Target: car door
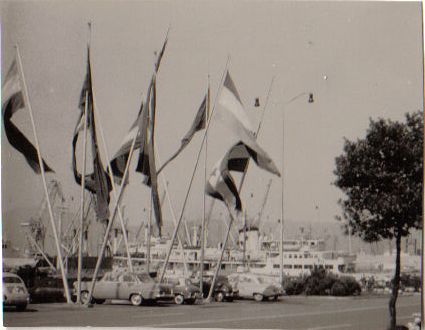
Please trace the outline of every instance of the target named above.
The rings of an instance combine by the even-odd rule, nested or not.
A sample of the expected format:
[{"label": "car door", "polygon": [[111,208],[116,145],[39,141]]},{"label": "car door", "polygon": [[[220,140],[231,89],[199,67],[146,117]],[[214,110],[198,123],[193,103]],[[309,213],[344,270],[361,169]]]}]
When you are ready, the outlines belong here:
[{"label": "car door", "polygon": [[129,299],[130,295],[136,291],[135,286],[137,285],[137,281],[134,275],[127,273],[123,273],[118,279],[118,299]]},{"label": "car door", "polygon": [[240,275],[239,278],[238,283],[239,295],[242,297],[251,297],[252,295],[252,281],[249,277],[244,275]]},{"label": "car door", "polygon": [[117,297],[118,282],[117,281],[117,275],[112,273],[107,273],[100,281],[96,282],[96,283],[93,295],[95,299],[116,299]]}]

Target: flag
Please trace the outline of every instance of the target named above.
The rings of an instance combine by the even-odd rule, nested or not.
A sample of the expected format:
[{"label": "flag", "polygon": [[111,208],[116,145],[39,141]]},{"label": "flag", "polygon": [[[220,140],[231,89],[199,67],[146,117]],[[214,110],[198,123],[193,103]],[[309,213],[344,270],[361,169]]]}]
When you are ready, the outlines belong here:
[{"label": "flag", "polygon": [[237,211],[241,211],[242,205],[240,197],[233,178],[230,174],[230,171],[240,172],[244,173],[251,157],[260,168],[267,169],[264,163],[263,155],[258,153],[242,142],[236,143],[215,166],[207,183],[206,193],[214,198],[219,199],[234,207]]},{"label": "flag", "polygon": [[[114,156],[110,163],[110,165],[114,179],[118,184],[121,184],[123,178],[124,172],[129,156],[130,149],[133,141],[136,136],[136,141],[134,147],[134,151],[140,148],[142,144],[142,138],[140,134],[139,126],[139,122],[141,118],[143,110],[143,102],[142,104],[138,116],[135,121],[132,125],[128,133],[125,137],[122,143],[120,148]],[[127,180],[128,182],[128,175]]]},{"label": "flag", "polygon": [[240,169],[232,162],[233,160],[230,155],[233,149],[232,147],[225,155],[225,156],[218,161],[214,167],[209,179],[206,185],[206,193],[212,197],[221,200],[227,204],[233,207],[238,211],[242,211],[242,205],[238,190],[235,184],[234,180],[230,174],[229,170],[229,164],[232,164],[233,169]]},{"label": "flag", "polygon": [[[29,165],[37,174],[41,174],[41,170],[36,149],[33,145],[12,121],[13,115],[19,110],[25,107],[25,103],[17,66],[16,60],[14,60],[6,76],[2,89],[2,107],[4,127],[6,136],[10,144],[25,157],[26,160]],[[44,160],[42,160],[45,172],[54,172],[47,164]]]},{"label": "flag", "polygon": [[154,144],[154,138],[156,110],[156,77],[154,73],[148,93],[150,99],[148,105],[145,110],[140,125],[141,125],[140,130],[143,140],[143,145],[139,150],[139,158],[136,171],[141,173],[145,176],[144,183],[150,187],[151,189],[152,200],[156,223],[159,237],[161,237],[162,219],[162,215],[160,199],[158,188],[157,175],[155,163]]},{"label": "flag", "polygon": [[196,132],[201,130],[206,127],[207,119],[207,104],[209,96],[209,89],[208,92],[205,96],[199,108],[190,128],[184,137],[182,138],[180,147],[161,167],[156,174],[159,174],[165,166],[178,156],[183,149],[189,144]]},{"label": "flag", "polygon": [[246,147],[249,147],[249,152],[260,167],[276,175],[280,176],[280,173],[277,167],[269,156],[256,141],[255,134],[249,119],[243,106],[241,99],[229,72],[227,73],[219,99],[219,103],[224,110],[219,113],[219,117],[231,130],[234,133],[238,140],[242,141]]},{"label": "flag", "polygon": [[112,188],[108,175],[105,171],[100,158],[98,147],[95,124],[91,73],[90,50],[88,47],[87,60],[87,71],[85,80],[81,91],[79,105],[80,112],[79,119],[76,126],[72,143],[73,153],[73,167],[74,177],[77,183],[80,185],[82,184],[82,176],[78,171],[76,157],[76,145],[79,137],[79,133],[84,130],[85,120],[84,112],[87,107],[87,130],[91,138],[92,154],[93,160],[93,173],[85,175],[85,188],[96,196],[96,203],[95,207],[97,219],[102,221],[109,219],[109,194]]}]

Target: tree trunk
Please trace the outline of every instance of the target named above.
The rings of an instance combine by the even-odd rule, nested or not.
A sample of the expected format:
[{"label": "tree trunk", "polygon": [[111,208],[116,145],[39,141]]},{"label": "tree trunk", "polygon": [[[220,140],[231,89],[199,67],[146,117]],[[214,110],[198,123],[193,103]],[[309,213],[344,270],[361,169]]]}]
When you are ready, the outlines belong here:
[{"label": "tree trunk", "polygon": [[396,264],[395,273],[394,277],[392,281],[392,292],[389,304],[389,308],[391,320],[390,327],[391,330],[395,330],[396,328],[396,304],[398,296],[398,293],[400,285],[400,263],[401,241],[401,234],[397,232],[396,239]]}]

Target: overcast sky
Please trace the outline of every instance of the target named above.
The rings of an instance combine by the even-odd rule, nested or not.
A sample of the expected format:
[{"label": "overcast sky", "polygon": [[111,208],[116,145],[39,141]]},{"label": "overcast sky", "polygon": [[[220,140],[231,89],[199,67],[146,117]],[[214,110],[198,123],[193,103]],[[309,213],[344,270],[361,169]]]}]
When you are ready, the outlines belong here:
[{"label": "overcast sky", "polygon": [[[285,149],[283,170],[285,182],[285,219],[295,221],[331,221],[340,211],[336,201],[342,196],[332,184],[336,157],[342,152],[343,138],[354,139],[363,137],[371,118],[383,117],[395,120],[403,119],[404,113],[422,109],[421,11],[419,2],[292,2],[270,1],[145,1],[117,2],[55,1],[1,2],[2,36],[2,73],[7,70],[14,56],[13,44],[19,45],[43,156],[56,171],[55,178],[60,181],[72,211],[78,207],[79,188],[74,181],[71,166],[71,141],[78,114],[78,100],[86,68],[87,21],[92,21],[93,27],[91,46],[94,90],[110,156],[116,151],[135,118],[153,70],[155,52],[161,48],[166,32],[170,25],[169,41],[158,76],[158,94],[156,139],[161,163],[177,149],[181,139],[186,132],[205,93],[209,73],[213,104],[228,55],[230,72],[254,126],[257,126],[271,81],[275,77],[270,99],[258,141],[281,169],[282,165],[282,112],[285,111]],[[42,196],[41,178],[33,173],[19,153],[12,149],[2,132],[2,200],[3,215],[16,208],[38,207]],[[259,211],[269,179],[273,180],[264,218],[273,224],[280,215],[281,183],[277,177],[251,166],[242,194],[242,201],[251,215]],[[176,213],[180,211],[203,134],[198,133],[189,146],[164,172]],[[128,188],[123,202],[132,225],[139,224],[149,203],[149,191],[141,182],[141,175],[135,172],[133,164]],[[208,172],[233,142],[218,121],[213,120],[208,142]],[[190,196],[185,218],[198,219],[202,215],[203,159]],[[19,111],[12,120],[33,140],[28,111]],[[304,92],[314,92],[315,103],[309,104],[307,95],[287,104],[293,97]],[[217,202],[216,215],[224,214],[225,208]],[[169,209],[165,206],[164,214],[166,223],[171,222]],[[255,97],[260,97],[261,108],[254,108]],[[107,157],[101,147],[104,164]]]}]

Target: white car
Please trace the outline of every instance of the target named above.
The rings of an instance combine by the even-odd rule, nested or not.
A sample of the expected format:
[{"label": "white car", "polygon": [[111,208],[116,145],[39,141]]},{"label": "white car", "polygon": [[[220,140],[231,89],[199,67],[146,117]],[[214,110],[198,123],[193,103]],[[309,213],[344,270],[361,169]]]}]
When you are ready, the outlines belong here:
[{"label": "white car", "polygon": [[27,289],[22,279],[18,275],[11,273],[3,273],[3,306],[15,306],[18,311],[22,311],[25,310],[29,302],[30,297]]},{"label": "white car", "polygon": [[283,294],[283,290],[281,286],[266,281],[261,277],[257,275],[249,273],[237,273],[229,276],[229,281],[232,285],[235,290],[239,290],[239,297],[246,298],[253,298],[257,301],[262,301],[267,299],[271,299],[276,300]]}]

